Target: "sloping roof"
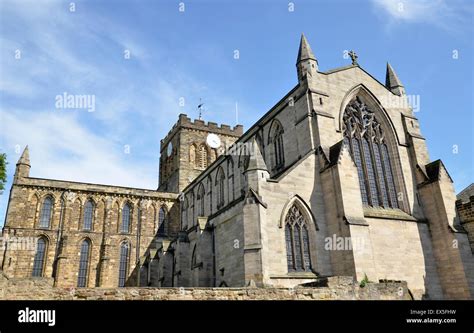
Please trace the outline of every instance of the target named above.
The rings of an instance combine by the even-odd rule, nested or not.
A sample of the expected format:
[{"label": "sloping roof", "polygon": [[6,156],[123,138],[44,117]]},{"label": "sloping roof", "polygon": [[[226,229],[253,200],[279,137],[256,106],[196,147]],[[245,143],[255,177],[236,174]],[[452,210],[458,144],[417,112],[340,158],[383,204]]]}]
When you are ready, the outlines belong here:
[{"label": "sloping roof", "polygon": [[463,201],[461,202],[466,202],[470,201],[470,197],[473,196],[474,196],[474,183],[471,183],[471,184],[457,194],[457,199]]},{"label": "sloping roof", "polygon": [[431,182],[438,181],[440,176],[441,169],[444,168],[448,176],[451,180],[452,183],[452,179],[444,165],[442,161],[438,159],[438,160],[434,161],[430,163],[425,166],[426,173],[428,177],[428,182]]}]

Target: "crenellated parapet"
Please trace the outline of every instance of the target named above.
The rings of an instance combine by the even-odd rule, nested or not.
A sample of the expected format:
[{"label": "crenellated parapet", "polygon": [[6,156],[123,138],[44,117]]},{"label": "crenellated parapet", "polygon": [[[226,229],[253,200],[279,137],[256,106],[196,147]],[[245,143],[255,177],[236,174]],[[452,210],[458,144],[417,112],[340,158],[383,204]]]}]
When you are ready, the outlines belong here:
[{"label": "crenellated parapet", "polygon": [[177,131],[179,129],[184,128],[188,129],[201,131],[210,132],[227,136],[240,137],[243,133],[243,126],[241,125],[232,126],[225,124],[221,124],[220,126],[216,123],[211,121],[207,122],[199,119],[195,119],[193,120],[185,114],[180,114],[177,122],[173,126],[166,136],[160,141],[161,145],[161,151],[165,148],[167,144]]}]

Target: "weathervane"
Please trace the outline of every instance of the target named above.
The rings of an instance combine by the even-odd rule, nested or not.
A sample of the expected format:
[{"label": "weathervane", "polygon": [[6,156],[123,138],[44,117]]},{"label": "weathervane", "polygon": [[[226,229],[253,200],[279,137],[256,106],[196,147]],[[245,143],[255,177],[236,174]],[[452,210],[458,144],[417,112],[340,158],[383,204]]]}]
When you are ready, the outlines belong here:
[{"label": "weathervane", "polygon": [[199,112],[199,116],[198,119],[201,120],[202,114],[202,106],[205,104],[201,102],[203,101],[202,100],[200,97],[200,102],[197,108],[198,108]]},{"label": "weathervane", "polygon": [[349,55],[352,61],[352,65],[358,65],[357,60],[358,57],[356,53],[352,50],[350,51],[349,51],[348,55]]}]

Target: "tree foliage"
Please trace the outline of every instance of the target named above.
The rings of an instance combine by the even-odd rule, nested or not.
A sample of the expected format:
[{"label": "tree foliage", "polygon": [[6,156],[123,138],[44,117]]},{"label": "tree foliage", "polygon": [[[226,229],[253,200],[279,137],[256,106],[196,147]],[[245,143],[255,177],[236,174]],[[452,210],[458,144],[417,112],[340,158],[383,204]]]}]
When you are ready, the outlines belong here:
[{"label": "tree foliage", "polygon": [[4,187],[5,189],[5,184],[7,180],[6,169],[7,162],[5,153],[1,153],[0,156],[0,194],[3,193]]}]

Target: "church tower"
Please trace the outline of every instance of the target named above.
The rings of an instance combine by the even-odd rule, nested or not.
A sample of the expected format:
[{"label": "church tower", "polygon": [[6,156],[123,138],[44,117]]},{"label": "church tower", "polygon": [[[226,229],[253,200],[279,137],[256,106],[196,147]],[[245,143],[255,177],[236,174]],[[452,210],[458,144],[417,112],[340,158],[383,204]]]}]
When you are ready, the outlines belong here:
[{"label": "church tower", "polygon": [[205,122],[199,119],[193,121],[184,114],[180,114],[178,120],[166,136],[160,143],[159,184],[158,190],[161,191],[179,193],[213,162],[233,143],[243,134],[243,125],[237,125],[232,128],[228,125],[223,124],[220,126],[213,122]]}]

